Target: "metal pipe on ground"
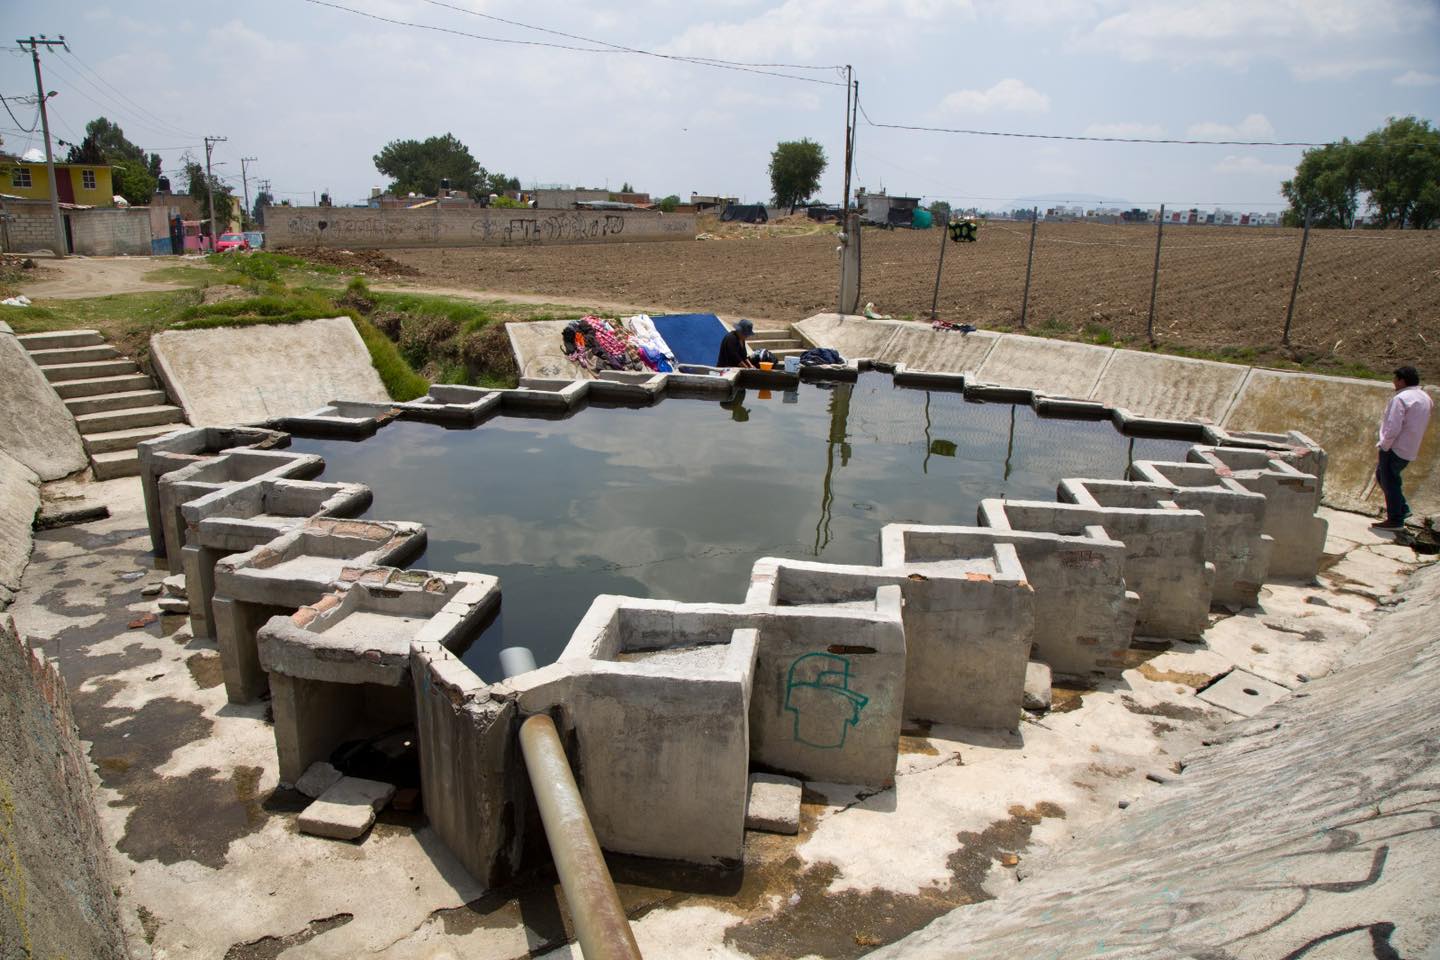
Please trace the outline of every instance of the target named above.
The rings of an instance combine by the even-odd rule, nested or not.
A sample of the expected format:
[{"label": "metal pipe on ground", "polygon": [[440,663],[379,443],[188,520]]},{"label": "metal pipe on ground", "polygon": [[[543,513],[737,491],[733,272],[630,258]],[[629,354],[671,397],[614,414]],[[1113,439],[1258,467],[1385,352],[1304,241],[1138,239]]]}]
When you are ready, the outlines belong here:
[{"label": "metal pipe on ground", "polygon": [[522,752],[582,955],[588,960],[641,960],[641,955],[603,857],[553,721],[544,714],[530,716],[521,726],[520,737]]}]

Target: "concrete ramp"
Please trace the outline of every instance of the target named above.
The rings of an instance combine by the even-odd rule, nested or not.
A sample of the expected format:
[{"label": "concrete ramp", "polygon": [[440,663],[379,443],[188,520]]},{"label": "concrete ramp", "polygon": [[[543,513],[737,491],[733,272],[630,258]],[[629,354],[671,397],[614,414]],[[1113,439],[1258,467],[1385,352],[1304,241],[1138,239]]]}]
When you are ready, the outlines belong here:
[{"label": "concrete ramp", "polygon": [[[1394,390],[1385,382],[1253,369],[1224,425],[1227,429],[1278,432],[1295,428],[1325,447],[1329,458],[1325,481],[1325,502],[1345,509],[1369,509],[1379,502],[1379,492],[1372,489],[1379,419]],[[1418,513],[1440,512],[1440,480],[1433,467],[1440,448],[1440,430],[1434,423],[1426,435],[1419,458],[1404,473],[1405,488],[1413,510]],[[1427,387],[1431,397],[1440,401],[1440,391]]]},{"label": "concrete ramp", "polygon": [[1001,336],[977,372],[978,381],[1009,386],[1025,387],[1048,395],[1084,399],[1091,395],[1107,363],[1116,351],[1112,348],[1012,334]]},{"label": "concrete ramp", "polygon": [[85,468],[89,463],[75,421],[39,366],[33,361],[7,324],[0,322],[0,448],[44,480],[58,479]]},{"label": "concrete ramp", "polygon": [[1121,407],[1143,416],[1167,419],[1181,419],[1220,423],[1244,382],[1248,368],[1238,365],[1160,355],[1129,350],[1116,350],[1089,399],[1114,407]]},{"label": "concrete ramp", "polygon": [[595,379],[592,373],[568,359],[563,350],[563,330],[570,320],[507,322],[506,328],[521,378],[562,379]]},{"label": "concrete ramp", "polygon": [[390,399],[370,359],[369,352],[348,317],[337,317],[287,325],[255,326],[162,332],[151,338],[151,354],[156,368],[172,397],[184,408],[191,423],[197,427],[255,423],[275,417],[301,415],[337,399],[384,402]]},{"label": "concrete ramp", "polygon": [[810,346],[834,349],[847,360],[861,358],[880,359],[890,341],[899,330],[914,325],[903,321],[870,320],[862,316],[833,313],[820,313],[812,316],[794,325],[795,329]]},{"label": "concrete ramp", "polygon": [[916,370],[973,373],[978,370],[1001,338],[998,334],[979,331],[967,334],[953,331],[937,331],[927,325],[910,323],[899,328],[878,358],[890,363],[903,364],[909,369]]}]

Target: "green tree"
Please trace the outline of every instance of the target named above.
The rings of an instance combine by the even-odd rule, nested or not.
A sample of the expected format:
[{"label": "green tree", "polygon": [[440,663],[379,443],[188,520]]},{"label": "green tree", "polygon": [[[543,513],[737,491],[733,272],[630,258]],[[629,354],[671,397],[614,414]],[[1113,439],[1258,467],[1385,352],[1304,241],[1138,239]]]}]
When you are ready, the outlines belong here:
[{"label": "green tree", "polygon": [[422,195],[435,195],[443,179],[448,179],[450,189],[465,191],[473,196],[488,188],[488,173],[476,160],[466,146],[450,133],[423,140],[395,140],[385,145],[373,159],[378,172],[393,178],[387,190],[390,194],[402,196],[413,192]]},{"label": "green tree", "polygon": [[1294,178],[1283,182],[1280,190],[1291,205],[1284,216],[1288,225],[1302,224],[1308,211],[1315,225],[1344,228],[1353,225],[1362,196],[1378,227],[1432,228],[1440,221],[1440,129],[1433,128],[1428,121],[1406,117],[1389,119],[1385,126],[1355,143],[1348,139],[1304,152]]},{"label": "green tree", "polygon": [[216,177],[207,178],[204,165],[187,153],[182,159],[188,194],[199,199],[201,206],[201,219],[208,221],[210,199],[213,194],[216,231],[222,233],[234,214],[235,199],[230,188]]},{"label": "green tree", "polygon": [[951,213],[951,206],[947,201],[937,200],[929,204],[928,209],[937,224],[942,225],[948,223]]},{"label": "green tree", "polygon": [[86,124],[86,133],[81,143],[71,145],[66,157],[67,163],[106,165],[114,168],[113,177],[114,191],[133,205],[146,205],[151,202],[161,167],[161,159],[157,153],[146,154],[143,148],[126,139],[122,127],[101,116]]},{"label": "green tree", "polygon": [[787,141],[778,143],[771,156],[769,171],[775,204],[793,207],[809,199],[818,190],[821,176],[827,163],[823,147],[807,138],[799,141]]},{"label": "green tree", "polygon": [[511,177],[498,172],[486,174],[483,189],[484,194],[494,193],[498,195],[503,195],[508,192],[519,191],[521,188],[519,178]]},{"label": "green tree", "polygon": [[655,207],[662,212],[669,213],[674,212],[678,207],[681,201],[679,196],[672,194],[665,197],[656,202]]},{"label": "green tree", "polygon": [[633,185],[628,181],[624,181],[619,191],[623,193],[631,193],[635,192]]}]

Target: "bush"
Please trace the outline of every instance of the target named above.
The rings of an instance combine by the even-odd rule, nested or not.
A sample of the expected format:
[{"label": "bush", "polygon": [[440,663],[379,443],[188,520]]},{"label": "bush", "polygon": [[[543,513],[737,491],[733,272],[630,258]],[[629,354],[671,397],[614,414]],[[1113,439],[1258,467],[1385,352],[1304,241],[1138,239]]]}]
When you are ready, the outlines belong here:
[{"label": "bush", "polygon": [[458,360],[456,346],[451,342],[460,330],[459,324],[446,317],[422,315],[406,318],[402,321],[398,344],[401,354],[412,368],[421,369],[432,363]]},{"label": "bush", "polygon": [[415,373],[400,355],[394,343],[363,318],[351,315],[352,320],[370,354],[372,363],[380,377],[391,399],[401,402],[412,400],[426,393],[430,385],[425,378]]},{"label": "bush", "polygon": [[505,325],[501,323],[489,326],[479,331],[466,334],[461,340],[459,353],[470,377],[493,382],[498,381],[512,382],[518,378],[519,371],[514,359]]}]

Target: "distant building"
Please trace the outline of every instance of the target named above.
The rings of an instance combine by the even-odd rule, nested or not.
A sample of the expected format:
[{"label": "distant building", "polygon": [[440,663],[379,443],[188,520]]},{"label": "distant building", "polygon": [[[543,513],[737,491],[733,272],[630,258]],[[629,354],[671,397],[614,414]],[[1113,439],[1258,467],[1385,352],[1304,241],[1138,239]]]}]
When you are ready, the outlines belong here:
[{"label": "distant building", "polygon": [[883,189],[876,193],[869,192],[862,188],[856,193],[857,204],[863,219],[874,223],[904,225],[908,226],[912,221],[913,211],[920,206],[920,197],[889,196]]},{"label": "distant building", "polygon": [[[110,207],[114,205],[114,193],[111,168],[104,165],[58,163],[54,164],[57,184],[58,200],[62,203],[96,207]],[[45,163],[25,160],[14,156],[0,155],[0,192],[25,199],[47,200],[51,199],[49,175]]]},{"label": "distant building", "polygon": [[739,202],[739,198],[715,195],[702,195],[691,192],[690,203],[698,213],[718,207],[722,209],[730,204]]}]

